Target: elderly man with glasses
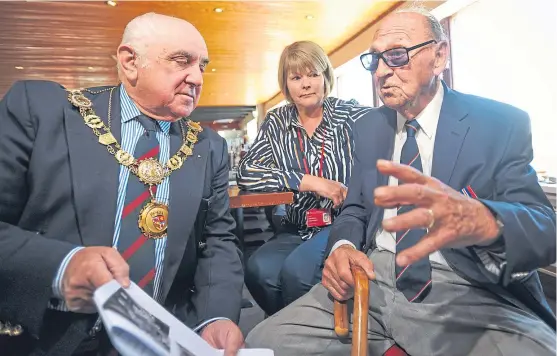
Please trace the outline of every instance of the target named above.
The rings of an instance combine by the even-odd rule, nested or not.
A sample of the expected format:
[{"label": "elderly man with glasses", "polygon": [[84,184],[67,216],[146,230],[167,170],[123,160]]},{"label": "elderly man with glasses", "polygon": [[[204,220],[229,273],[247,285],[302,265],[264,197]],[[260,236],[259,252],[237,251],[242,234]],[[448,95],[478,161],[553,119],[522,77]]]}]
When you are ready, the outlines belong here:
[{"label": "elderly man with glasses", "polygon": [[556,238],[556,216],[538,183],[530,163],[533,155],[529,118],[526,113],[509,105],[452,91],[440,78],[447,62],[449,46],[438,21],[426,11],[404,10],[389,16],[380,23],[369,52],[360,57],[364,68],[370,71],[384,105],[355,126],[355,165],[343,209],[331,232],[322,281],[307,294],[254,329],[246,340],[250,346],[273,348],[277,355],[348,355],[351,343],[337,337],[334,330],[333,299],[348,300],[353,292],[352,267],[362,267],[370,280],[368,338],[370,355],[382,355],[395,344],[411,355],[555,355],[555,317],[544,297],[536,269],[555,262]]}]

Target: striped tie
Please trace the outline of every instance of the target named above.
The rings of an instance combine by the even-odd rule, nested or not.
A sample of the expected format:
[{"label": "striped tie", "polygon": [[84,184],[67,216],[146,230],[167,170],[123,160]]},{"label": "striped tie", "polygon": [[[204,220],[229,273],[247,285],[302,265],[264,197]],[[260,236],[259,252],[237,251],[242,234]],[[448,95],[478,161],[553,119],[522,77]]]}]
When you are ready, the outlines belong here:
[{"label": "striped tie", "polygon": [[[128,180],[125,198],[124,208],[122,213],[121,228],[118,244],[118,249],[130,267],[130,279],[143,288],[146,293],[153,296],[153,282],[155,275],[155,241],[146,237],[140,230],[138,224],[138,216],[142,208],[150,199],[150,194],[147,185],[143,184],[135,174],[130,173]],[[159,143],[156,137],[156,121],[143,115],[136,117],[146,131],[139,139],[134,152],[134,156],[140,161],[151,157],[157,159],[159,155]],[[153,193],[156,193],[156,187],[153,187]]]},{"label": "striped tie", "polygon": [[[405,267],[400,267],[396,264],[396,281],[397,289],[403,293],[410,302],[421,302],[427,295],[431,289],[431,268],[428,256],[423,259]],[[401,154],[400,163],[409,165],[422,172],[422,165],[418,147],[415,135],[419,128],[419,123],[415,120],[406,122],[405,126],[407,133],[407,139],[403,146]],[[397,253],[415,245],[426,233],[426,229],[412,229],[396,233],[396,251]],[[396,215],[401,215],[412,210],[414,206],[408,205],[399,207]]]}]

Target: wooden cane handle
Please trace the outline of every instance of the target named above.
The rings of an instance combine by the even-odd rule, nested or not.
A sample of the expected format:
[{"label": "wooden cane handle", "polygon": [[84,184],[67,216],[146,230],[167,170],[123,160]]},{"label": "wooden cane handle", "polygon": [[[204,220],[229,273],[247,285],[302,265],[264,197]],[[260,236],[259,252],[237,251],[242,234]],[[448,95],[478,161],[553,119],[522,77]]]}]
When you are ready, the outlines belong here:
[{"label": "wooden cane handle", "polygon": [[335,300],[334,303],[334,325],[335,333],[340,337],[347,337],[349,333],[349,327],[348,310],[346,302],[342,302]]},{"label": "wooden cane handle", "polygon": [[368,323],[369,291],[369,281],[365,272],[359,267],[354,267],[352,271],[355,283],[354,288],[354,310],[353,325],[352,348],[351,356],[362,356],[367,355],[368,339],[367,341]]}]

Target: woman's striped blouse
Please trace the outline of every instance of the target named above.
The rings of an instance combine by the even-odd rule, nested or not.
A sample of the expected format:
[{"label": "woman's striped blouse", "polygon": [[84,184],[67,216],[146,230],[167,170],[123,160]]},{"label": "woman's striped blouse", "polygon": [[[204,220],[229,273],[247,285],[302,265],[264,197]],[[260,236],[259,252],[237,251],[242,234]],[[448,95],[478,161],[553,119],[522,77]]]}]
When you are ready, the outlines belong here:
[{"label": "woman's striped blouse", "polygon": [[[332,97],[324,99],[323,119],[311,138],[308,136],[299,121],[296,107],[291,103],[268,112],[255,141],[249,151],[240,162],[237,179],[240,189],[255,191],[273,191],[290,190],[294,192],[294,203],[287,207],[286,221],[297,227],[303,239],[308,239],[320,229],[308,229],[305,220],[306,213],[309,209],[318,207],[331,208],[333,204],[330,199],[321,199],[311,192],[298,192],[299,186],[305,172],[303,158],[305,154],[311,175],[318,176],[319,170],[322,144],[324,143],[323,177],[348,185],[353,161],[353,140],[352,131],[355,121],[365,116],[372,108],[358,105],[354,100],[346,101]],[[301,149],[298,133],[300,133],[305,153]]]}]

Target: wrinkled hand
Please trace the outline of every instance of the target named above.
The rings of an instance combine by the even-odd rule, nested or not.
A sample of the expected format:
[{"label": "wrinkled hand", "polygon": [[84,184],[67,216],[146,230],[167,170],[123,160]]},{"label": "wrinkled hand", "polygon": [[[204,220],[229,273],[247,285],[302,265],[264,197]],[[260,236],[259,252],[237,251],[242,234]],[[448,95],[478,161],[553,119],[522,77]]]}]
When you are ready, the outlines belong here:
[{"label": "wrinkled hand", "polygon": [[336,208],[342,205],[342,204],[346,198],[347,192],[347,187],[343,184],[339,182],[319,177],[307,175],[303,178],[308,180],[307,185],[309,189],[307,189],[314,192],[318,195],[322,197],[327,198],[333,201],[333,206]]},{"label": "wrinkled hand", "polygon": [[74,312],[87,313],[93,313],[97,311],[93,299],[93,293],[97,288],[114,279],[116,279],[123,287],[127,288],[130,284],[129,277],[129,266],[119,253],[115,249],[108,247],[86,247],[73,255],[65,270],[62,280],[62,295],[69,310]]},{"label": "wrinkled hand", "polygon": [[376,188],[374,194],[374,201],[376,205],[386,208],[392,208],[404,205],[415,205],[414,209],[401,215],[383,221],[383,228],[390,232],[402,231],[413,228],[428,228],[428,233],[415,245],[398,254],[396,263],[401,267],[415,262],[442,248],[451,248],[475,245],[487,245],[497,240],[498,228],[495,218],[488,208],[479,201],[468,197],[455,190],[436,179],[425,175],[412,167],[384,160],[378,160],[377,167],[380,173],[397,178],[406,184],[395,186],[385,186]]},{"label": "wrinkled hand", "polygon": [[349,299],[353,296],[354,280],[352,272],[353,267],[358,266],[362,268],[370,280],[375,279],[374,266],[370,259],[363,252],[356,250],[352,245],[342,245],[333,251],[333,253],[326,259],[322,275],[322,284],[336,300],[341,301]]},{"label": "wrinkled hand", "polygon": [[240,348],[244,347],[244,339],[241,331],[236,324],[229,320],[218,320],[211,323],[204,328],[202,332],[201,337],[213,347],[217,349],[224,349],[225,351],[224,356],[235,356]]}]

